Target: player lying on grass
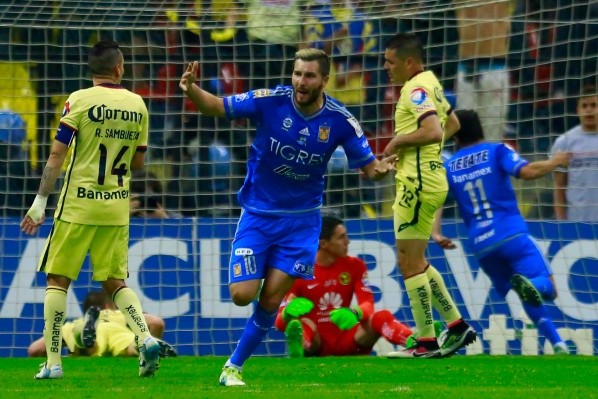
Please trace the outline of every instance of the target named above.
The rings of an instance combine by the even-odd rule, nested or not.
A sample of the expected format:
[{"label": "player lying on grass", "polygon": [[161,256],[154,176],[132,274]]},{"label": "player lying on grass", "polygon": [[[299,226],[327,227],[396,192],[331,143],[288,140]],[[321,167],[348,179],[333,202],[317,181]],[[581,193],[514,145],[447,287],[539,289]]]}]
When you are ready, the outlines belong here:
[{"label": "player lying on grass", "polygon": [[[66,323],[62,327],[63,339],[72,355],[89,356],[138,356],[138,345],[135,338],[135,334],[128,328],[123,314],[112,301],[109,295],[102,291],[91,291],[86,297],[83,304],[84,316]],[[160,317],[149,314],[143,314],[151,334],[155,337],[160,345],[160,357],[171,357],[177,355],[172,346],[161,340],[164,330],[164,322]],[[39,357],[46,356],[45,339],[41,338],[32,343],[28,349],[28,356],[33,357]]]},{"label": "player lying on grass", "polygon": [[[323,218],[318,250],[316,256],[314,280],[296,280],[279,309],[275,324],[276,328],[285,332],[290,357],[312,356],[368,355],[379,338],[383,337],[393,344],[405,347],[414,345],[413,331],[406,325],[398,321],[389,310],[374,311],[374,295],[367,284],[367,268],[364,262],[356,257],[348,256],[349,240],[346,227],[340,219],[328,216]],[[357,306],[350,307],[354,295],[357,301]],[[437,333],[442,329],[441,324],[437,323]]]},{"label": "player lying on grass", "polygon": [[[527,180],[536,179],[568,164],[570,155],[561,151],[548,160],[530,162],[520,157],[518,153],[504,144],[486,142],[479,117],[474,110],[457,110],[461,127],[454,137],[458,151],[445,163],[450,190],[458,204],[459,212],[467,228],[470,247],[475,254],[482,269],[489,277],[498,293],[504,298],[511,289],[517,293],[528,316],[552,345],[555,353],[568,353],[567,348],[553,323],[542,301],[555,299],[557,294],[549,264],[529,233],[526,223],[519,211],[517,200],[511,182],[511,177]],[[433,228],[432,239],[446,250],[456,248],[451,240],[442,235],[440,227],[441,209],[437,214]]]}]

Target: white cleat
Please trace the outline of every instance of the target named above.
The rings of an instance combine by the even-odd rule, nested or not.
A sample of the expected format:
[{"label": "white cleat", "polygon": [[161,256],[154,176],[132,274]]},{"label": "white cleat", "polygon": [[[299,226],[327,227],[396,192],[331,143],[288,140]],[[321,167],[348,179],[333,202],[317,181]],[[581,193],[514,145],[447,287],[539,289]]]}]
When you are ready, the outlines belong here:
[{"label": "white cleat", "polygon": [[39,372],[33,377],[36,379],[59,379],[63,377],[63,371],[61,365],[55,365],[49,368],[46,367],[46,363],[43,363]]},{"label": "white cleat", "polygon": [[220,374],[219,381],[220,385],[225,386],[242,386],[246,385],[242,380],[241,371],[233,367],[225,366],[222,371],[221,376]]},{"label": "white cleat", "polygon": [[143,344],[139,348],[139,377],[148,377],[153,376],[158,367],[160,355],[160,346],[157,340],[150,336],[144,340]]}]

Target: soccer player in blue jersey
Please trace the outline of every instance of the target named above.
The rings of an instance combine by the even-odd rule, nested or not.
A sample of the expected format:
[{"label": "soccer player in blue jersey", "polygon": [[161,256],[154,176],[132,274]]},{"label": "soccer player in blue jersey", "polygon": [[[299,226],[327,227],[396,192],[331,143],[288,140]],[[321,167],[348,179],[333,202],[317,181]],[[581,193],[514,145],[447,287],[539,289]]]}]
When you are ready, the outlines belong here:
[{"label": "soccer player in blue jersey", "polygon": [[[558,152],[549,160],[529,162],[519,156],[513,149],[501,143],[486,143],[478,114],[471,110],[457,110],[457,114],[462,128],[453,136],[458,150],[445,164],[449,186],[468,231],[469,241],[481,267],[490,278],[495,289],[504,298],[511,288],[517,293],[528,316],[553,346],[555,353],[567,353],[567,348],[549,317],[543,301],[554,299],[557,295],[551,271],[545,258],[528,231],[527,226],[519,211],[515,193],[510,181],[511,177],[527,180],[536,179],[553,171],[560,166],[568,166],[570,153]],[[440,211],[434,225],[433,240],[447,250],[455,247],[451,240],[441,234],[440,227]]]},{"label": "soccer player in blue jersey", "polygon": [[62,329],[66,316],[67,292],[71,281],[77,278],[88,252],[90,257],[94,280],[99,281],[125,317],[128,327],[139,337],[139,375],[144,377],[153,375],[158,365],[160,345],[150,334],[137,294],[127,286],[124,280],[128,275],[129,203],[129,182],[132,169],[142,169],[148,138],[148,112],[143,99],[120,85],[124,72],[124,59],[117,43],[105,39],[93,45],[87,62],[92,74],[93,87],[75,91],[67,99],[58,130],[45,166],[36,198],[21,223],[23,233],[34,235],[43,222],[48,196],[52,193],[70,146],[72,154],[54,216],[54,222],[37,269],[46,273],[47,286],[44,301],[44,337],[47,359],[35,379],[54,379],[63,377],[61,361]]},{"label": "soccer player in blue jersey", "polygon": [[197,62],[189,64],[180,81],[180,87],[204,115],[231,118],[251,118],[257,127],[255,138],[251,146],[247,175],[237,197],[243,209],[232,245],[229,269],[229,290],[234,303],[240,306],[249,306],[259,292],[259,299],[234,352],[225,364],[219,380],[222,386],[245,385],[241,376],[242,366],[259,345],[273,324],[280,304],[296,278],[313,279],[315,255],[318,249],[325,173],[328,161],[337,147],[343,146],[351,168],[360,168],[368,178],[380,179],[394,169],[395,155],[377,161],[358,122],[339,102],[324,93],[330,70],[330,60],[324,51],[313,49],[304,49],[296,52],[291,87],[279,86],[274,89],[260,89],[223,98],[217,97],[194,85],[198,67]]}]

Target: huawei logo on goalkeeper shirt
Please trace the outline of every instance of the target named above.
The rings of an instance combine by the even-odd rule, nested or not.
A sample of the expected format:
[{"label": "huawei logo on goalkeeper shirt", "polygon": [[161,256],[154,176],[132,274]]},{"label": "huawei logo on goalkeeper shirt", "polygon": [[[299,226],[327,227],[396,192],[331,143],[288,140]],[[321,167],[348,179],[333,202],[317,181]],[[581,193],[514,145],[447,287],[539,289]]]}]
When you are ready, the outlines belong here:
[{"label": "huawei logo on goalkeeper shirt", "polygon": [[319,309],[323,311],[331,308],[336,309],[342,307],[342,299],[339,293],[333,292],[326,292],[320,299],[318,303]]}]

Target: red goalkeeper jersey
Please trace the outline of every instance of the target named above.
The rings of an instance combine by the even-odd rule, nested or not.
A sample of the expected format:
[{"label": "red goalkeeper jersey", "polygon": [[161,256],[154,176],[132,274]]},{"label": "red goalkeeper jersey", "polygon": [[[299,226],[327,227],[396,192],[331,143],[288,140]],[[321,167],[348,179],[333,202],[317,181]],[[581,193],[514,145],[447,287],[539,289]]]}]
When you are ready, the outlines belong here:
[{"label": "red goalkeeper jersey", "polygon": [[337,259],[334,263],[327,267],[315,264],[314,280],[297,279],[281,305],[275,324],[279,330],[284,331],[286,324],[282,316],[282,311],[291,298],[303,297],[312,301],[315,305],[311,312],[303,317],[309,318],[316,324],[323,346],[334,345],[342,331],[330,321],[330,312],[341,307],[350,307],[354,294],[363,314],[363,319],[369,318],[373,312],[373,294],[367,283],[367,268],[363,261],[355,257],[348,256]]}]

